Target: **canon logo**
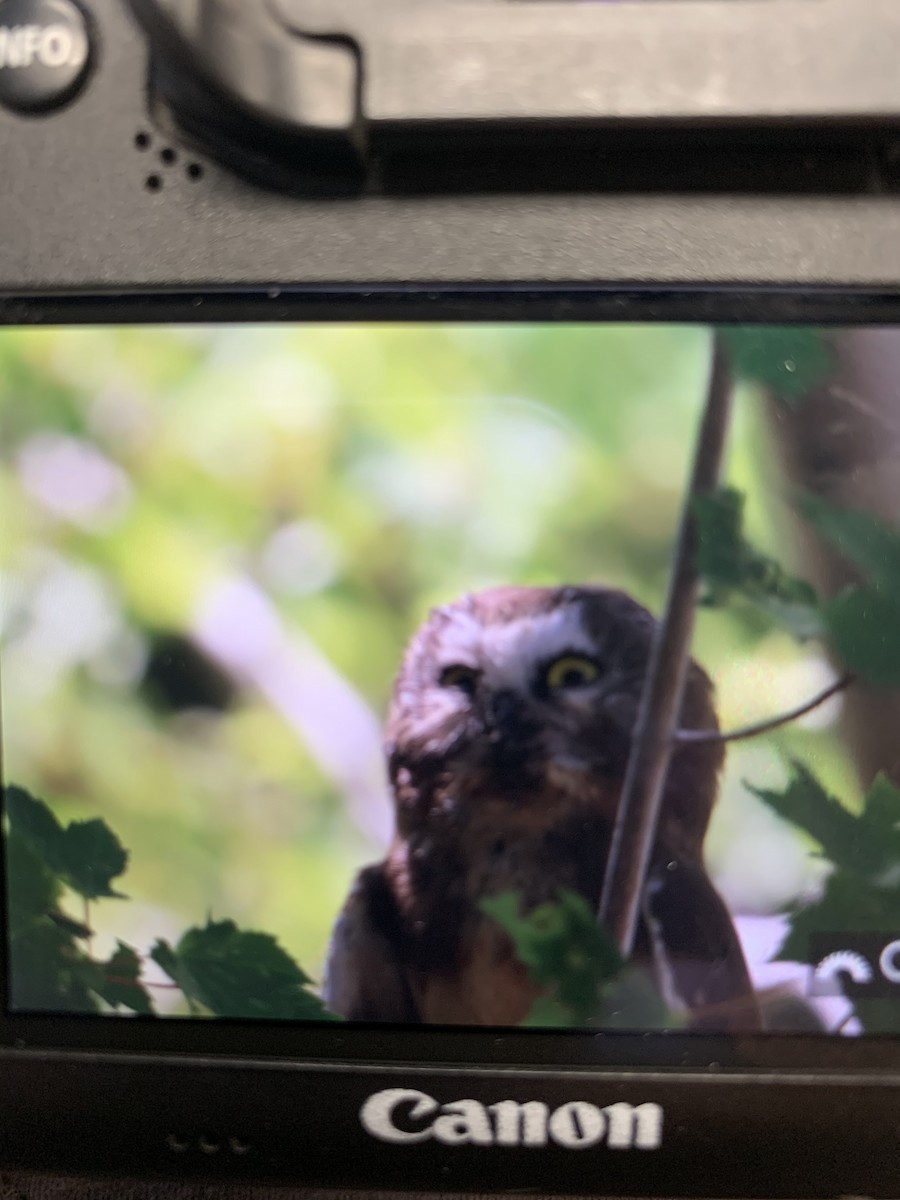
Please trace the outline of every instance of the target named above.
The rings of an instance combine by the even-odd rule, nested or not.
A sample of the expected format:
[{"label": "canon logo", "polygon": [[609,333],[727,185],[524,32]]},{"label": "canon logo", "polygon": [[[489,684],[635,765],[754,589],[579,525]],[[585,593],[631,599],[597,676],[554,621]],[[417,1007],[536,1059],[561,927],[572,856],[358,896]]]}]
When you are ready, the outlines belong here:
[{"label": "canon logo", "polygon": [[585,1101],[571,1100],[552,1111],[544,1102],[504,1100],[488,1105],[470,1098],[443,1104],[420,1090],[393,1087],[374,1094],[367,1099],[360,1112],[361,1124],[370,1135],[391,1144],[413,1144],[433,1139],[446,1145],[508,1146],[541,1147],[551,1142],[567,1149],[584,1149],[603,1143],[611,1149],[656,1150],[662,1142],[663,1111],[660,1105],[650,1102],[634,1106],[621,1101],[602,1108]]}]

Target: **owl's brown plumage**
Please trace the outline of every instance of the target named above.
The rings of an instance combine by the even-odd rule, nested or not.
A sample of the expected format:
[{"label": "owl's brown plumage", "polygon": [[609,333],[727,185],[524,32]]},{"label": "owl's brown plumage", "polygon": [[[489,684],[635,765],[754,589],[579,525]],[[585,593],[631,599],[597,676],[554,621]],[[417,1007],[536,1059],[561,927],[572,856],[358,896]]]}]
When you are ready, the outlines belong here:
[{"label": "owl's brown plumage", "polygon": [[[327,969],[326,1000],[333,1009],[353,1020],[510,1026],[525,1018],[537,994],[504,933],[480,912],[480,900],[502,891],[517,891],[529,909],[568,888],[597,904],[655,625],[653,616],[624,592],[596,587],[503,587],[476,593],[434,611],[409,644],[395,685],[387,731],[388,766],[396,805],[396,834],[386,860],[361,872],[335,928]],[[646,962],[670,999],[689,1010],[695,1027],[752,1029],[758,1023],[750,982],[733,924],[703,865],[703,840],[716,795],[723,754],[721,744],[681,745],[673,756],[665,790],[636,957]],[[698,665],[691,664],[681,714],[682,728],[717,728],[710,680]]]}]

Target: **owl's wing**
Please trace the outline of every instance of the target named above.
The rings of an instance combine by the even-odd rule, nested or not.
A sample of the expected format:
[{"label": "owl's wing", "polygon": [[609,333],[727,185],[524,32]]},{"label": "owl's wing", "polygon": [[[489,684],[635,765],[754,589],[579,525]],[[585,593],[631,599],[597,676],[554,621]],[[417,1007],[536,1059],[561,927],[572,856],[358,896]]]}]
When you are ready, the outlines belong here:
[{"label": "owl's wing", "polygon": [[662,944],[665,962],[673,989],[692,1012],[691,1028],[695,1030],[747,1032],[761,1028],[760,1014],[751,979],[731,916],[701,863],[680,860],[670,864],[650,884],[648,903],[655,936]]},{"label": "owl's wing", "polygon": [[328,1008],[349,1020],[375,1022],[418,1023],[420,1018],[413,999],[399,953],[401,934],[396,907],[381,865],[360,871],[333,931],[326,967],[323,998]]}]

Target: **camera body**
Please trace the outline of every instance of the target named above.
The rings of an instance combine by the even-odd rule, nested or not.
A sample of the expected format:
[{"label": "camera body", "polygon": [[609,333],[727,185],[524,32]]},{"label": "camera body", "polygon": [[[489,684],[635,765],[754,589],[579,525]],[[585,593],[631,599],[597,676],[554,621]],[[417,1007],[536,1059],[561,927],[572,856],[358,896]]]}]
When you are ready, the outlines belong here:
[{"label": "camera body", "polygon": [[[717,5],[687,0],[672,5],[461,2],[418,6],[425,26],[402,62],[422,65],[410,96],[389,94],[389,63],[377,62],[375,102],[391,136],[372,134],[353,171],[341,173],[347,146],[322,148],[322,131],[288,130],[282,112],[260,113],[237,94],[220,100],[231,59],[222,50],[224,76],[203,84],[203,102],[226,126],[220,142],[208,121],[190,121],[204,62],[187,56],[188,35],[165,19],[180,6],[137,5],[155,42],[125,4],[95,5],[88,22],[93,51],[82,90],[57,110],[36,115],[1,110],[7,167],[3,203],[6,229],[0,267],[4,293],[255,289],[327,290],[394,289],[423,306],[428,288],[620,289],[853,288],[890,290],[896,281],[891,125],[900,107],[889,52],[898,19],[888,0],[871,0],[864,26],[841,0],[755,0]],[[444,64],[451,83],[457,54],[490,86],[480,111],[466,112],[457,95],[433,94],[434,67],[421,45]],[[483,31],[481,52],[429,40],[458,24],[457,9]],[[524,22],[531,36],[509,41],[505,29]],[[567,83],[576,69],[575,100],[566,112]],[[361,68],[361,101],[368,103],[368,73]],[[361,29],[363,67],[372,30]],[[460,85],[460,95],[479,95],[482,89]],[[260,4],[271,25],[279,10]],[[285,16],[278,36],[292,43]],[[436,111],[416,111],[431,96]],[[400,3],[395,24],[407,23]]]},{"label": "camera body", "polygon": [[[894,0],[869,0],[863,15],[851,0],[674,0],[669,4],[521,0],[265,0],[154,0],[73,2],[0,0],[0,137],[5,163],[0,201],[0,320],[14,325],[191,322],[521,320],[815,323],[896,321],[900,280],[900,87],[894,66],[900,19]],[[19,1014],[3,1018],[0,1063],[3,1167],[349,1186],[679,1196],[896,1196],[896,1108],[900,1061],[894,1039],[860,1045],[749,1037],[661,1037],[652,1048],[496,1033],[114,1022]],[[452,1121],[462,1104],[477,1138],[461,1138]],[[35,67],[34,87],[17,76]]]}]

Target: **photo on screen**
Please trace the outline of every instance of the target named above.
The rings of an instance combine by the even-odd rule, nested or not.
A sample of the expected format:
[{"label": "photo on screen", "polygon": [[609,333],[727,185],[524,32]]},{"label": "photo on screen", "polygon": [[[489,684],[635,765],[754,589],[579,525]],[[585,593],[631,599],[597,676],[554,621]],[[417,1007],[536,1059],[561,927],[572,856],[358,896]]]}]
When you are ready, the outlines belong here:
[{"label": "photo on screen", "polygon": [[[0,678],[9,1008],[15,1012],[551,1029],[777,1032],[854,1036],[900,1032],[900,348],[900,331],[539,324],[315,324],[0,330]],[[665,746],[657,815],[627,947],[602,920],[601,900],[652,656],[676,568],[682,513],[687,513],[696,617],[675,726]],[[689,496],[692,462],[715,385],[726,391],[731,418],[715,486]]]}]

